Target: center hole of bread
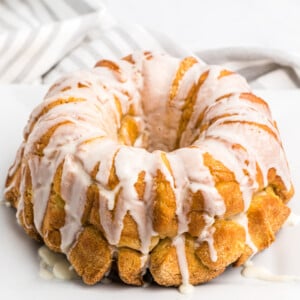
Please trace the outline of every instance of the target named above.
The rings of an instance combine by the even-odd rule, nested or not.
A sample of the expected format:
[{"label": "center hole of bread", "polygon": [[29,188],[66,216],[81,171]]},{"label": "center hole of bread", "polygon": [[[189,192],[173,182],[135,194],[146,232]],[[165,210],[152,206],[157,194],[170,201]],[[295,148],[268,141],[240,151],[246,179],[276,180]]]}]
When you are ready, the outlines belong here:
[{"label": "center hole of bread", "polygon": [[131,115],[127,115],[123,117],[118,133],[119,142],[126,145],[145,149],[150,152],[157,150],[168,152],[191,145],[194,139],[194,135],[185,130],[184,135],[180,129],[182,124],[175,124],[171,118],[167,118],[163,115],[157,114],[149,114],[149,116],[145,116],[144,119]]}]

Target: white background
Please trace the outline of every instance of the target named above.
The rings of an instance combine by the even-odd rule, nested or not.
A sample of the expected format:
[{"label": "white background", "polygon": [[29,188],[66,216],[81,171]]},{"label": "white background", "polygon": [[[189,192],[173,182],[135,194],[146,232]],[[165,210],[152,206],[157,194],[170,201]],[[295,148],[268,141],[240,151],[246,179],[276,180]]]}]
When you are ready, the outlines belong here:
[{"label": "white background", "polygon": [[140,24],[163,32],[173,38],[174,40],[182,43],[188,47],[199,49],[204,49],[217,47],[236,46],[245,46],[266,47],[292,51],[300,54],[300,1],[296,0],[228,0],[224,1],[220,0],[128,0],[104,0],[110,13],[114,16],[122,20]]}]

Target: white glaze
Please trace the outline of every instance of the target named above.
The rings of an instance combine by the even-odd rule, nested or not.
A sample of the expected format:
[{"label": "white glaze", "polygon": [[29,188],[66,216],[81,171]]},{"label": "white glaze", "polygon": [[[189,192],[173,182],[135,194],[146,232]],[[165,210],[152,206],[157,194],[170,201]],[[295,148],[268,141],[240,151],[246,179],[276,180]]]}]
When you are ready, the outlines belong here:
[{"label": "white glaze", "polygon": [[50,280],[54,278],[54,276],[52,272],[48,270],[46,265],[41,262],[40,264],[39,275],[42,279],[46,280]]},{"label": "white glaze", "polygon": [[173,240],[173,245],[175,246],[176,250],[178,263],[182,279],[182,287],[189,286],[189,273],[187,261],[186,257],[185,246],[185,239],[184,235],[180,235]]},{"label": "white glaze", "polygon": [[11,207],[11,203],[6,201],[5,204],[6,207]]},{"label": "white glaze", "polygon": [[[86,199],[86,192],[92,181],[89,175],[96,165],[101,164],[94,180],[99,189],[100,205],[99,209],[101,224],[104,230],[106,238],[111,245],[118,245],[123,227],[123,219],[128,211],[137,224],[144,261],[148,261],[148,255],[151,238],[157,234],[153,229],[152,218],[153,188],[154,178],[159,170],[170,184],[176,198],[176,212],[178,223],[178,236],[173,242],[176,248],[184,287],[188,286],[188,271],[184,248],[184,233],[188,231],[189,193],[201,192],[204,198],[204,205],[206,225],[198,239],[198,243],[208,242],[212,262],[218,259],[213,242],[214,218],[223,216],[226,210],[224,201],[215,186],[212,174],[203,162],[203,155],[207,152],[231,170],[240,186],[244,201],[244,212],[233,219],[246,229],[246,242],[255,253],[257,250],[250,238],[246,213],[253,195],[258,189],[256,178],[256,163],[260,167],[266,187],[269,168],[275,168],[287,188],[291,187],[289,171],[278,133],[267,106],[241,99],[241,94],[250,92],[249,86],[241,76],[233,74],[219,78],[222,67],[205,65],[201,62],[194,64],[184,75],[179,84],[178,91],[171,102],[168,94],[181,60],[160,54],[153,54],[150,60],[142,53],[135,53],[133,57],[134,65],[124,61],[117,61],[118,71],[113,71],[106,67],[99,67],[89,71],[82,71],[63,77],[48,93],[44,101],[32,112],[30,120],[24,131],[27,140],[21,145],[14,164],[8,175],[13,176],[21,164],[21,172],[25,172],[25,168],[29,168],[31,173],[33,196],[34,224],[38,232],[42,234],[43,221],[54,176],[59,165],[63,163],[63,172],[61,184],[61,195],[65,203],[65,224],[60,230],[62,242],[61,249],[66,255],[76,243],[77,236],[82,230],[81,220]],[[123,116],[128,113],[130,105],[134,110],[139,133],[133,147],[121,145],[118,140],[118,132]],[[185,129],[179,139],[179,149],[174,149],[178,136],[178,126],[187,95],[191,88],[205,72],[209,74],[196,94],[196,101]],[[69,123],[58,127],[46,146],[41,157],[34,155],[36,143],[52,127],[63,122]],[[145,191],[143,199],[139,199],[134,185],[141,172],[145,172]],[[18,219],[24,208],[24,198],[25,180],[23,176],[19,187],[20,193],[17,210]],[[82,102],[72,102],[46,109],[58,99],[68,99],[73,97],[82,99]],[[109,175],[114,164],[118,184],[111,190],[108,185]],[[196,126],[200,114],[205,111],[201,125],[208,124],[207,128],[201,132]],[[266,126],[273,134],[251,125],[251,122]],[[172,170],[163,163],[162,155],[166,155]],[[115,103],[116,96],[120,103],[122,117]],[[108,212],[114,209],[115,215],[113,221]],[[79,83],[86,85],[89,88],[78,88]],[[8,190],[14,186],[15,180],[5,189]],[[218,98],[228,94],[232,94],[218,101]],[[116,194],[119,198],[116,206]],[[243,147],[234,148],[236,144]],[[84,142],[93,139],[89,144]]]},{"label": "white glaze", "polygon": [[0,205],[3,205],[7,207],[11,207],[11,203],[3,199],[0,200]]},{"label": "white glaze", "polygon": [[68,280],[73,279],[77,277],[75,271],[71,268],[69,263],[65,257],[61,254],[55,253],[50,250],[45,246],[41,246],[38,251],[38,254],[40,258],[40,269],[39,273],[42,278],[48,280],[55,278],[57,279],[64,280]]},{"label": "white glaze", "polygon": [[243,267],[241,273],[244,277],[257,279],[265,281],[285,282],[296,281],[300,281],[300,276],[282,275],[277,275],[273,273],[269,270],[264,267],[255,266],[252,261],[248,261]]},{"label": "white glaze", "polygon": [[57,260],[61,258],[61,255],[59,255],[56,253],[50,250],[45,246],[43,246],[38,249],[38,254],[42,262],[46,265],[50,267],[53,267],[55,264]]},{"label": "white glaze", "polygon": [[242,213],[243,214],[239,214],[231,218],[231,220],[236,222],[244,228],[246,236],[246,243],[252,250],[252,257],[258,250],[256,246],[252,240],[250,234],[249,235],[248,223],[248,219],[246,214]]},{"label": "white glaze", "polygon": [[284,227],[293,227],[299,225],[300,225],[300,216],[295,214],[296,213],[291,212],[289,216],[285,222],[283,226]]},{"label": "white glaze", "polygon": [[216,262],[218,258],[217,253],[214,246],[214,240],[213,236],[215,231],[215,228],[212,226],[207,226],[202,232],[199,238],[198,239],[198,243],[206,242],[208,245],[210,256],[211,261]]},{"label": "white glaze", "polygon": [[179,286],[179,292],[185,295],[193,293],[194,289],[194,286],[190,284],[183,284]]}]

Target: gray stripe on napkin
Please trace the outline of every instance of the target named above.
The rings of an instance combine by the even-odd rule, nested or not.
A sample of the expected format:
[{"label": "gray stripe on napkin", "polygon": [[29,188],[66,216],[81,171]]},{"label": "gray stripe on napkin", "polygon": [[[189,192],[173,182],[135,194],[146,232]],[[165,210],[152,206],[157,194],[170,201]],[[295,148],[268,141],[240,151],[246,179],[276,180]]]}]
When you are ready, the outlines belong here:
[{"label": "gray stripe on napkin", "polygon": [[30,25],[32,25],[31,24],[30,20],[29,20],[23,16],[11,1],[3,0],[2,1],[1,5],[11,12],[11,13],[16,15],[17,18],[22,20],[25,24]]},{"label": "gray stripe on napkin", "polygon": [[278,66],[276,63],[270,63],[266,64],[257,66],[252,66],[241,69],[236,70],[236,72],[240,74],[246,78],[249,81],[255,80],[257,78],[275,70],[279,67]]},{"label": "gray stripe on napkin", "polygon": [[111,52],[115,54],[116,57],[122,57],[123,55],[122,51],[119,49],[117,45],[113,42],[109,36],[109,35],[105,34],[107,35],[102,35],[101,40],[111,51]]},{"label": "gray stripe on napkin", "polygon": [[5,37],[4,41],[1,43],[0,48],[0,58],[1,56],[9,47],[13,40],[13,36],[8,34],[6,34]]},{"label": "gray stripe on napkin", "polygon": [[40,13],[39,14],[39,9],[37,7],[34,3],[33,1],[28,1],[26,0],[26,4],[28,8],[32,13],[33,17],[40,23],[44,23],[43,20],[43,19]]},{"label": "gray stripe on napkin", "polygon": [[[6,74],[7,72],[11,67],[11,66],[18,57],[21,56],[24,51],[25,48],[26,50],[35,39],[36,38],[36,34],[34,31],[29,34],[28,35],[26,39],[19,48],[17,52],[12,56],[8,59],[2,67],[0,71],[0,77]],[[6,51],[10,51],[10,48],[7,48]],[[19,72],[19,69],[17,73],[16,76]]]},{"label": "gray stripe on napkin", "polygon": [[22,82],[22,78],[26,78],[26,74],[30,73],[30,70],[34,64],[38,63],[41,58],[43,58],[44,53],[48,47],[48,41],[49,41],[51,41],[53,44],[53,41],[57,35],[58,27],[59,26],[54,26],[51,32],[49,32],[48,36],[48,40],[39,48],[37,52],[25,65],[19,72],[18,76],[15,77],[14,81],[18,82]]},{"label": "gray stripe on napkin", "polygon": [[93,12],[95,10],[91,7],[90,7],[88,3],[82,0],[79,1],[75,0],[64,0],[65,3],[75,11],[76,11],[78,15],[81,15]]},{"label": "gray stripe on napkin", "polygon": [[139,46],[138,44],[134,39],[130,33],[125,30],[121,27],[117,27],[113,29],[119,36],[122,40],[130,46],[130,48],[137,50],[141,48]]},{"label": "gray stripe on napkin", "polygon": [[3,29],[1,30],[6,29],[11,30],[15,29],[15,27],[11,25],[1,18],[1,14],[0,17],[0,27],[5,27],[0,29],[0,30]]},{"label": "gray stripe on napkin", "polygon": [[60,19],[57,14],[56,11],[55,12],[47,2],[47,0],[40,0],[41,6],[42,4],[45,9],[46,9],[52,20],[56,21]]},{"label": "gray stripe on napkin", "polygon": [[283,70],[285,70],[286,73],[290,79],[294,84],[296,87],[300,88],[300,79],[297,73],[296,73],[294,68],[286,67],[284,67]]},{"label": "gray stripe on napkin", "polygon": [[90,43],[89,43],[85,45],[85,49],[94,57],[95,57],[95,62],[101,58],[101,56],[98,50],[94,48],[92,44]]},{"label": "gray stripe on napkin", "polygon": [[72,53],[69,57],[69,58],[72,62],[75,66],[76,64],[77,69],[82,69],[86,67],[86,65],[82,59],[74,52],[75,53]]}]

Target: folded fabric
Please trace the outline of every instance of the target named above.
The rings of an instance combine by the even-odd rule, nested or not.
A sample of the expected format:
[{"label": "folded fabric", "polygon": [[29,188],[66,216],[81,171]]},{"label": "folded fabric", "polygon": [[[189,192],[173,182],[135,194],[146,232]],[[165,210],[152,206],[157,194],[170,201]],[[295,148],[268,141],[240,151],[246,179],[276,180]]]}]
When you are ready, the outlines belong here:
[{"label": "folded fabric", "polygon": [[95,0],[12,0],[8,1],[0,1],[0,83],[47,83],[52,82],[64,73],[93,66],[100,58],[115,59],[141,49],[166,52],[172,55],[181,57],[189,55],[195,55],[210,64],[221,64],[244,75],[256,88],[269,88],[300,87],[300,57],[291,54],[270,49],[246,48],[200,49],[185,49],[162,33],[151,30],[138,25],[120,23],[109,13],[101,1]]}]

